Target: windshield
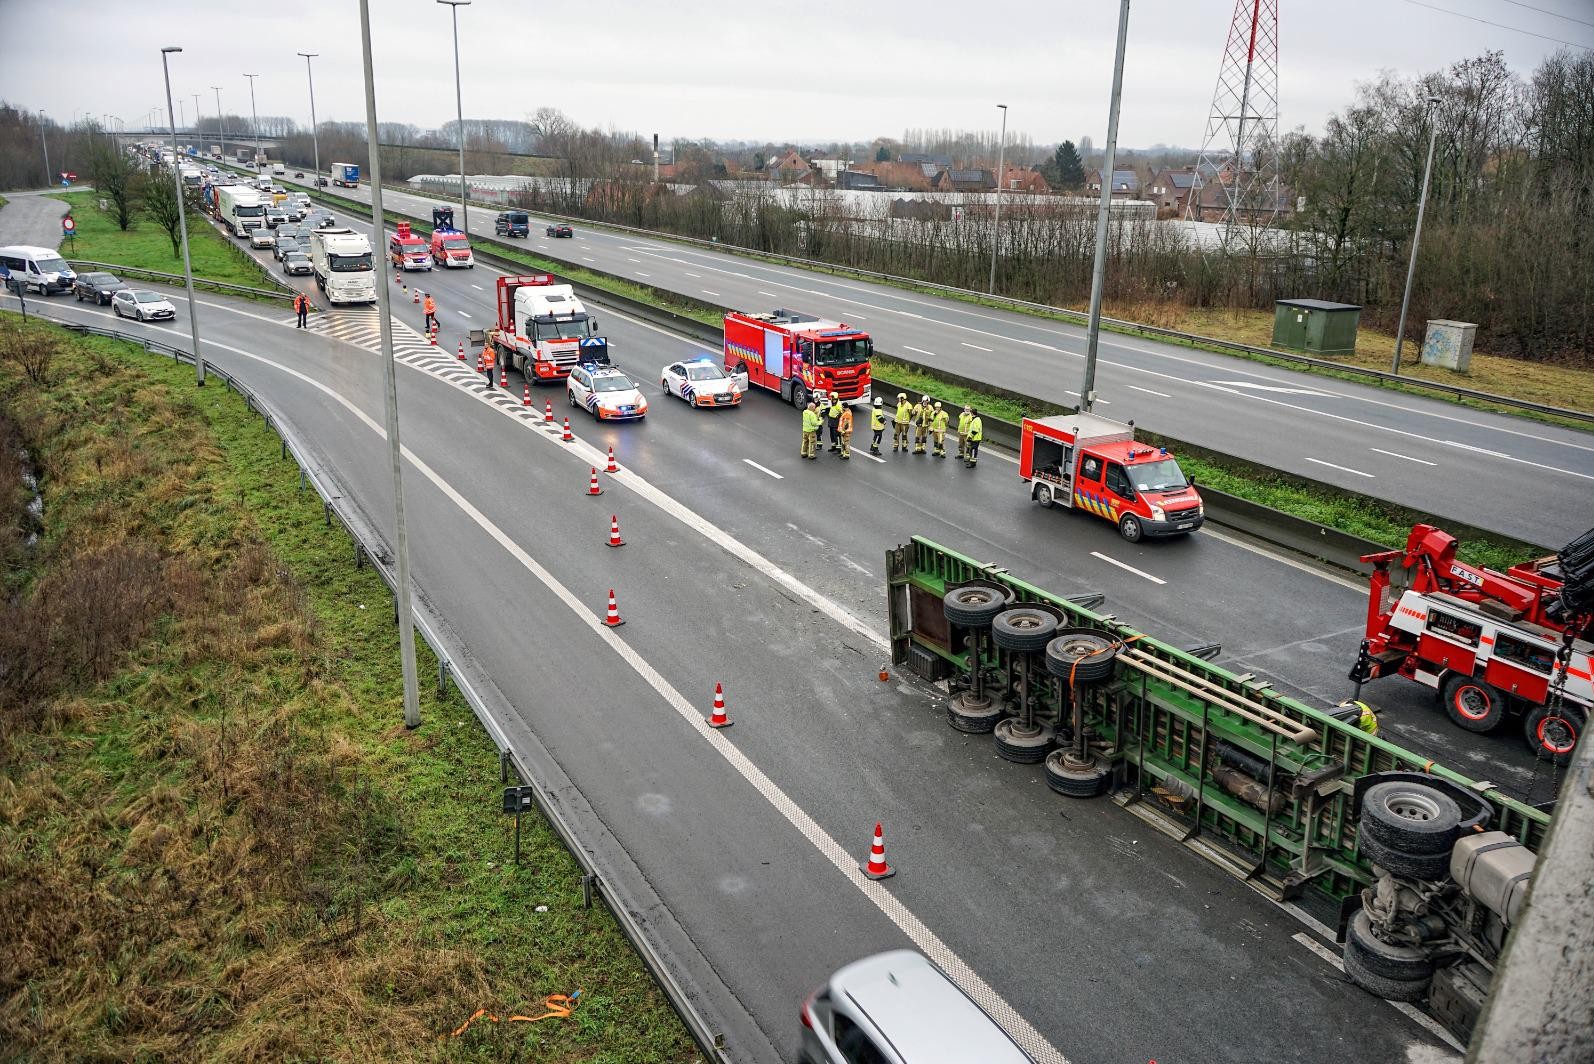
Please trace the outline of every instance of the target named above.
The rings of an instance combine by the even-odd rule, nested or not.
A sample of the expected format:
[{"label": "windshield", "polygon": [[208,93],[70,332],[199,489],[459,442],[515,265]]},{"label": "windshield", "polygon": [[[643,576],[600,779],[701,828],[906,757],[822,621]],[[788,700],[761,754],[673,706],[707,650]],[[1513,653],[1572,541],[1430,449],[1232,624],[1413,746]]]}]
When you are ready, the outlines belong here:
[{"label": "windshield", "polygon": [[117,279],[112,275],[108,273],[92,273],[81,278],[88,283],[98,285],[117,283]]},{"label": "windshield", "polygon": [[526,224],[528,221],[528,214],[521,212],[509,212],[504,216],[506,221],[513,224]]},{"label": "windshield", "polygon": [[872,352],[872,342],[865,338],[815,343],[815,357],[814,364],[820,366],[841,366],[861,363],[870,360]]},{"label": "windshield", "polygon": [[140,303],[148,303],[163,302],[166,298],[153,292],[141,292],[134,293],[134,299]]},{"label": "windshield", "polygon": [[593,387],[594,392],[607,392],[630,391],[635,390],[635,384],[627,378],[620,376],[594,378]]},{"label": "windshield", "polygon": [[373,267],[371,254],[368,252],[360,255],[329,255],[329,267],[332,272],[353,272],[370,271]]},{"label": "windshield", "polygon": [[702,364],[692,364],[685,367],[685,375],[689,380],[700,381],[720,379],[724,376],[724,371],[715,366]]},{"label": "windshield", "polygon": [[259,205],[236,205],[234,208],[234,214],[238,217],[258,217],[263,215],[264,211],[264,207]]},{"label": "windshield", "polygon": [[287,252],[284,257],[285,261],[295,264],[309,261],[308,256],[301,252]]},{"label": "windshield", "polygon": [[536,339],[577,338],[584,338],[592,334],[586,314],[581,314],[572,320],[552,321],[545,318],[528,323],[528,330]]},{"label": "windshield", "polygon": [[1182,490],[1188,486],[1188,482],[1176,460],[1169,458],[1157,461],[1131,465],[1128,469],[1133,485],[1137,491],[1148,492],[1171,491]]},{"label": "windshield", "polygon": [[58,257],[36,259],[37,265],[41,273],[61,273],[69,271],[65,261]]},{"label": "windshield", "polygon": [[461,237],[459,238],[446,238],[442,241],[442,245],[445,249],[452,250],[469,250],[469,244],[468,239]]}]

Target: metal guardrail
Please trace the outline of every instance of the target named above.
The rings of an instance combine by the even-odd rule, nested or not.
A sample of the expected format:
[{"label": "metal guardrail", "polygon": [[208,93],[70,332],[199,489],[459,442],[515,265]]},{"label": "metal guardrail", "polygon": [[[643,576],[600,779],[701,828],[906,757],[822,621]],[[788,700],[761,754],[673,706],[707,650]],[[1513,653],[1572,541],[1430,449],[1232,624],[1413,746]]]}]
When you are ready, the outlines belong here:
[{"label": "metal guardrail", "polygon": [[[612,900],[607,906],[622,930],[654,977],[707,1059],[718,1064],[730,1064],[731,1058],[690,995],[676,979],[629,906],[617,899],[591,854],[542,782],[527,770],[513,748],[505,728],[467,676],[453,668],[447,641],[419,608],[413,613],[416,626],[439,661],[438,689],[449,678],[492,739],[503,761],[512,767],[522,784],[533,788],[539,807],[583,872],[584,882],[597,887],[601,896]],[[353,509],[349,495],[325,483],[305,454],[301,442],[266,402],[233,375],[205,361],[205,372],[223,381],[226,387],[241,396],[250,410],[257,413],[282,441],[282,457],[291,457],[300,470],[302,485],[312,486],[322,500],[329,525],[334,516],[356,545],[356,565],[368,562],[394,595],[394,617],[397,624],[396,574],[363,518]],[[182,363],[193,364],[194,354],[157,340],[132,338],[104,327],[57,322],[69,331],[103,336],[131,342]]]},{"label": "metal guardrail", "polygon": [[[106,271],[141,279],[179,286],[184,284],[184,276],[120,264],[73,259],[68,261],[75,269],[81,267],[89,271]],[[279,290],[265,289],[216,281],[195,276],[194,283],[196,288],[203,288],[226,294],[237,294],[258,298],[291,300],[295,293],[286,287]]]}]

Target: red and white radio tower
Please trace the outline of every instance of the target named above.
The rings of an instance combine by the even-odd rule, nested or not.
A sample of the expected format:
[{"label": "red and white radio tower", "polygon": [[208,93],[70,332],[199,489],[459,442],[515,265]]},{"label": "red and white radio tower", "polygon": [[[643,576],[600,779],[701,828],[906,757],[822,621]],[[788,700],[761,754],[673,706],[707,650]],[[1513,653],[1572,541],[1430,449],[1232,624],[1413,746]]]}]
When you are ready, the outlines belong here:
[{"label": "red and white radio tower", "polygon": [[1247,241],[1249,232],[1271,225],[1280,210],[1279,167],[1278,0],[1235,0],[1234,10],[1198,162],[1196,179],[1186,205],[1188,219],[1221,223],[1220,246],[1226,252]]}]

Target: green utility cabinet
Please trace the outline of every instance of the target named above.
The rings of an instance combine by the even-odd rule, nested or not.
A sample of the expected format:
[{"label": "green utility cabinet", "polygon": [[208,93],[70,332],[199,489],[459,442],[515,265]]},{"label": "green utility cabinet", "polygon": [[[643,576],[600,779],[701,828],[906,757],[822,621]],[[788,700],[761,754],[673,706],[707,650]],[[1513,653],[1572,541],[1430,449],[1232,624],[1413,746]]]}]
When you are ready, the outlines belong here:
[{"label": "green utility cabinet", "polygon": [[1354,353],[1361,306],[1313,299],[1276,300],[1272,344],[1279,347],[1318,354],[1347,354]]}]

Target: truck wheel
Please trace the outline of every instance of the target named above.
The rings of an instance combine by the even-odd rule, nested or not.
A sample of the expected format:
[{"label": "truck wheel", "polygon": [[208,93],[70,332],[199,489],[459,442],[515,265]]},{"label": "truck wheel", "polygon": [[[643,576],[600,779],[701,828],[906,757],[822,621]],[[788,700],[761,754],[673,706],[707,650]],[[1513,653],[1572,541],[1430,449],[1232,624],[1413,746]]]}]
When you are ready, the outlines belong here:
[{"label": "truck wheel", "polygon": [[800,410],[806,408],[809,398],[809,394],[805,386],[800,382],[794,382],[792,388],[791,394],[793,406]]},{"label": "truck wheel", "polygon": [[1054,504],[1054,497],[1053,490],[1048,484],[1039,484],[1035,486],[1033,497],[1035,502],[1042,508],[1051,508]]},{"label": "truck wheel", "polygon": [[1361,856],[1371,863],[1398,877],[1427,881],[1436,881],[1447,878],[1450,858],[1449,853],[1431,854],[1413,854],[1398,848],[1387,846],[1372,835],[1363,833],[1359,836],[1358,845]]},{"label": "truck wheel", "polygon": [[1124,514],[1119,522],[1119,530],[1122,538],[1131,543],[1139,542],[1143,537],[1143,528],[1138,517],[1132,514]]},{"label": "truck wheel", "polygon": [[1477,733],[1487,733],[1497,728],[1506,715],[1506,700],[1503,693],[1488,683],[1457,672],[1444,682],[1441,695],[1446,712],[1454,723],[1463,729]]},{"label": "truck wheel", "polygon": [[1524,723],[1524,739],[1537,758],[1550,760],[1558,766],[1565,766],[1570,762],[1587,720],[1576,708],[1564,707],[1554,713],[1546,706],[1538,706],[1527,714]]},{"label": "truck wheel", "polygon": [[1392,1001],[1411,1002],[1420,1000],[1427,995],[1430,979],[1402,980],[1379,975],[1367,968],[1361,953],[1347,948],[1343,957],[1344,972],[1348,980],[1373,995]]},{"label": "truck wheel", "polygon": [[1063,629],[1045,647],[1046,669],[1055,677],[1080,683],[1096,683],[1111,679],[1116,669],[1117,647],[1111,639],[1101,633],[1088,629]]},{"label": "truck wheel", "polygon": [[1056,634],[1058,623],[1056,617],[1041,610],[1018,607],[1004,610],[992,619],[992,637],[997,646],[1006,650],[1025,653],[1043,651]]},{"label": "truck wheel", "polygon": [[965,704],[959,699],[953,699],[948,703],[947,710],[948,722],[954,729],[966,734],[984,734],[992,732],[996,726],[1007,714],[1005,709],[997,702],[989,702],[982,708]]},{"label": "truck wheel", "polygon": [[1460,811],[1455,802],[1435,788],[1404,782],[1390,782],[1373,785],[1365,794],[1362,801],[1360,831],[1388,847],[1414,854],[1449,854],[1460,832]]},{"label": "truck wheel", "polygon": [[1347,928],[1345,954],[1356,952],[1361,966],[1373,975],[1401,981],[1427,981],[1434,973],[1434,965],[1427,952],[1419,947],[1385,942],[1374,935],[1369,914],[1364,910],[1359,910],[1352,918]]},{"label": "truck wheel", "polygon": [[1109,786],[1109,772],[1093,757],[1089,757],[1083,762],[1075,761],[1072,748],[1058,748],[1049,753],[1043,762],[1043,772],[1048,787],[1057,793],[1076,798],[1091,798],[1100,795]]},{"label": "truck wheel", "polygon": [[991,625],[995,617],[1007,608],[1010,600],[1005,591],[991,586],[975,584],[956,588],[946,593],[943,598],[943,608],[946,618],[953,623],[967,628],[982,629]]}]

